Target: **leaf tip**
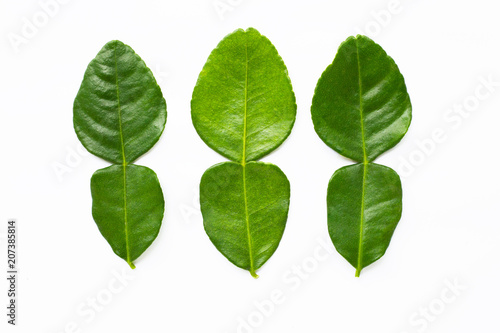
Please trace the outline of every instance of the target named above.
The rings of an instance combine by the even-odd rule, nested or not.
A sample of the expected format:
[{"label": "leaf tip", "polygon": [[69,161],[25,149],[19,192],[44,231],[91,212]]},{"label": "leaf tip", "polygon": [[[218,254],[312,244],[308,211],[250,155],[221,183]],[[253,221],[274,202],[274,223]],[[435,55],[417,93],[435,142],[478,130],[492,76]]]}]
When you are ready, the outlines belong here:
[{"label": "leaf tip", "polygon": [[260,35],[260,34],[257,29],[256,29],[252,27],[248,27],[245,31],[245,33],[256,33]]}]

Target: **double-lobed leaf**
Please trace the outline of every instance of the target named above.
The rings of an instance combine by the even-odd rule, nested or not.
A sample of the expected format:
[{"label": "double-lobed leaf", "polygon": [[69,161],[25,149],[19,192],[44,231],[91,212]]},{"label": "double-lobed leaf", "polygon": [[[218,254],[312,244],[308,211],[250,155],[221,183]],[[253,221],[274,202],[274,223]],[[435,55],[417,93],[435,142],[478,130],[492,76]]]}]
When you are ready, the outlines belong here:
[{"label": "double-lobed leaf", "polygon": [[150,149],[159,139],[164,129],[167,115],[166,104],[160,89],[151,71],[140,57],[127,45],[115,40],[106,44],[88,66],[74,104],[74,126],[76,134],[86,149],[95,155],[113,163],[110,167],[95,171],[91,181],[91,190],[93,201],[92,214],[101,233],[111,246],[114,252],[135,269],[133,262],[149,247],[157,235],[163,218],[164,200],[161,188],[155,173],[148,168],[130,164]]},{"label": "double-lobed leaf", "polygon": [[212,52],[202,70],[194,89],[191,104],[193,125],[204,142],[210,147],[232,161],[213,166],[206,171],[200,183],[200,200],[205,229],[210,239],[219,251],[235,265],[249,271],[256,278],[256,272],[274,253],[283,235],[287,217],[290,195],[290,185],[285,175],[277,166],[256,161],[278,147],[289,135],[294,124],[296,113],[295,98],[285,64],[270,41],[252,27],[245,31],[240,29],[226,36]]},{"label": "double-lobed leaf", "polygon": [[411,121],[411,104],[403,77],[395,63],[380,46],[367,37],[359,36],[351,37],[342,43],[332,64],[326,69],[317,83],[311,109],[312,118],[316,132],[325,143],[340,154],[361,163],[339,169],[332,177],[329,184],[327,197],[329,234],[337,250],[355,269],[358,277],[361,270],[383,256],[390,242],[393,233],[401,217],[402,207],[402,193],[400,178],[392,169],[372,163],[375,158],[397,144],[406,133]]}]

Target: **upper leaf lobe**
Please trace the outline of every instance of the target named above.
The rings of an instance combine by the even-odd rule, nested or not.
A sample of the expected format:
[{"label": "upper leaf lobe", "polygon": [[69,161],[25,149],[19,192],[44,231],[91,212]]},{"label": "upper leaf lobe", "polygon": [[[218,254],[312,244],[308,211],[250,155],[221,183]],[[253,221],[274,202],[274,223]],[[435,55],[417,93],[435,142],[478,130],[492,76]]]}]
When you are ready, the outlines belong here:
[{"label": "upper leaf lobe", "polygon": [[239,29],[225,37],[212,52],[201,72],[194,90],[191,105],[193,123],[198,133],[207,145],[225,157],[238,162],[256,160],[268,154],[282,143],[290,133],[295,120],[296,109],[295,98],[285,65],[271,42],[254,29],[250,28],[246,31]]},{"label": "upper leaf lobe", "polygon": [[159,87],[151,72],[139,56],[128,46],[118,41],[111,41],[105,45],[89,65],[74,103],[74,126],[78,137],[84,146],[93,154],[114,163],[121,164],[131,163],[151,148],[158,140],[164,128],[166,120],[166,104]]}]

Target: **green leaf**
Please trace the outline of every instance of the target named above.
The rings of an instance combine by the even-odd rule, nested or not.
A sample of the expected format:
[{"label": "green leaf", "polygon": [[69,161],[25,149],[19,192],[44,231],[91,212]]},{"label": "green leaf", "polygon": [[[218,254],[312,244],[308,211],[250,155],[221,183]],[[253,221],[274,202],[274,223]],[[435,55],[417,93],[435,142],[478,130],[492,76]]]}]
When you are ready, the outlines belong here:
[{"label": "green leaf", "polygon": [[289,135],[294,124],[296,113],[295,98],[285,65],[275,48],[268,39],[252,28],[245,31],[240,29],[225,37],[212,52],[201,72],[193,92],[191,104],[193,123],[199,135],[207,145],[222,155],[236,162],[246,162],[256,160],[268,154],[279,146]]},{"label": "green leaf", "polygon": [[162,222],[164,210],[164,200],[161,188],[156,175],[152,170],[144,166],[130,165],[126,166],[118,165],[114,165],[96,171],[91,178],[91,190],[93,201],[92,213],[95,221],[101,233],[111,246],[114,252],[128,263],[131,267],[135,268],[133,263],[151,244],[157,236]]},{"label": "green leaf", "polygon": [[162,191],[155,173],[148,168],[129,164],[149,150],[158,140],[164,130],[167,114],[165,101],[152,73],[139,56],[127,45],[115,40],[107,43],[87,67],[82,84],[74,102],[73,117],[75,131],[80,141],[91,153],[116,164],[107,168],[96,171],[91,179],[91,189],[93,201],[93,217],[101,233],[117,255],[127,261],[131,268],[135,268],[133,263],[150,245],[158,234],[164,211],[164,201]]},{"label": "green leaf", "polygon": [[87,150],[93,154],[116,164],[127,164],[132,162],[149,150],[158,140],[164,128],[166,120],[166,103],[151,71],[137,54],[128,46],[117,40],[107,43],[90,63],[85,73],[83,81],[74,103],[74,127],[78,137]]},{"label": "green leaf", "polygon": [[216,165],[206,171],[200,183],[200,200],[205,229],[209,237],[218,250],[235,265],[249,271],[253,277],[257,277],[256,271],[272,256],[282,238],[287,218],[290,194],[290,186],[286,177],[276,165],[254,162],[275,149],[288,137],[294,124],[296,113],[295,98],[285,65],[274,46],[254,28],[240,29],[226,36],[212,52],[201,72],[193,92],[191,104],[193,125],[204,142],[217,152],[233,161]]},{"label": "green leaf", "polygon": [[290,199],[290,188],[289,181],[281,170],[276,165],[259,162],[250,162],[244,166],[233,162],[225,162],[209,168],[203,175],[200,185],[200,200],[205,229],[211,241],[222,254],[234,264],[239,267],[250,271],[253,277],[257,277],[255,271],[263,265],[276,250],[284,232]]},{"label": "green leaf", "polygon": [[400,219],[402,211],[402,192],[400,179],[396,172],[387,167],[372,163],[347,166],[336,171],[330,180],[327,197],[328,215],[328,227],[330,236],[337,250],[356,270],[356,276],[359,276],[360,271],[383,256],[389,244],[394,231]]},{"label": "green leaf", "polygon": [[390,168],[371,163],[378,156],[394,146],[400,141],[407,131],[411,121],[411,105],[403,77],[395,63],[380,46],[367,37],[359,35],[355,37],[350,37],[342,43],[333,62],[323,73],[317,84],[311,108],[312,118],[317,134],[329,146],[344,156],[362,163],[338,169],[330,181],[327,195],[328,217],[328,227],[331,238],[338,252],[348,260],[356,269],[356,277],[360,274],[361,270],[383,256],[401,216],[402,208],[402,191],[399,176]]},{"label": "green leaf", "polygon": [[398,143],[406,133],[411,121],[411,105],[403,77],[395,63],[380,46],[367,37],[358,35],[357,37],[350,37],[341,45],[333,62],[323,73],[317,84],[311,109],[313,122],[317,133],[326,144],[339,153],[358,162],[369,162]]}]

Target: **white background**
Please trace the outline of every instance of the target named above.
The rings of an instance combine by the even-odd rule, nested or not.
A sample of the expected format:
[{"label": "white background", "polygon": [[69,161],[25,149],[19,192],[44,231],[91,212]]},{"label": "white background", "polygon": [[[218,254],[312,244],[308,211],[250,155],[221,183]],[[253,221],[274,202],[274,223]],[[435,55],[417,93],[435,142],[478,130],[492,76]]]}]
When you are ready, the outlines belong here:
[{"label": "white background", "polygon": [[[469,332],[499,332],[500,262],[499,184],[500,22],[495,0],[461,1],[401,0],[394,6],[390,0],[342,1],[282,1],[260,0],[134,1],[61,0],[48,19],[41,6],[50,0],[32,1],[1,0],[0,19],[0,174],[1,268],[5,272],[5,234],[7,218],[16,218],[19,225],[19,318],[15,329],[6,324],[7,281],[0,282],[1,331],[16,332],[205,332],[209,333],[326,332],[360,333]],[[196,190],[203,171],[224,159],[204,144],[191,125],[190,99],[197,77],[210,52],[227,33],[252,25],[273,42],[288,68],[298,103],[297,121],[290,137],[279,149],[262,160],[277,164],[291,181],[292,195],[287,227],[277,252],[259,271],[259,280],[228,262],[210,242],[203,229]],[[352,163],[326,146],[315,134],[310,116],[310,106],[316,82],[344,39],[359,32],[372,37],[394,58],[405,78],[413,106],[413,123],[403,141],[376,161],[398,170],[403,179],[404,213],[386,255],[354,278],[354,269],[335,251],[327,235],[325,198],[328,180],[336,169]],[[110,250],[91,217],[90,177],[94,171],[110,164],[86,153],[82,156],[72,123],[72,105],[87,65],[105,43],[116,38],[130,45],[155,73],[167,102],[168,117],[165,132],[156,146],[136,162],[157,172],[166,198],[166,213],[158,239],[137,262],[134,272]],[[26,33],[26,22],[37,23],[37,30]],[[271,293],[280,295],[278,304],[270,305]],[[11,43],[12,38],[25,38],[19,46]],[[114,276],[124,274],[127,282],[121,282]],[[488,87],[482,82],[489,79],[497,83]],[[66,168],[63,175],[54,171],[62,166]],[[218,12],[215,5],[226,5],[226,9]]]}]

